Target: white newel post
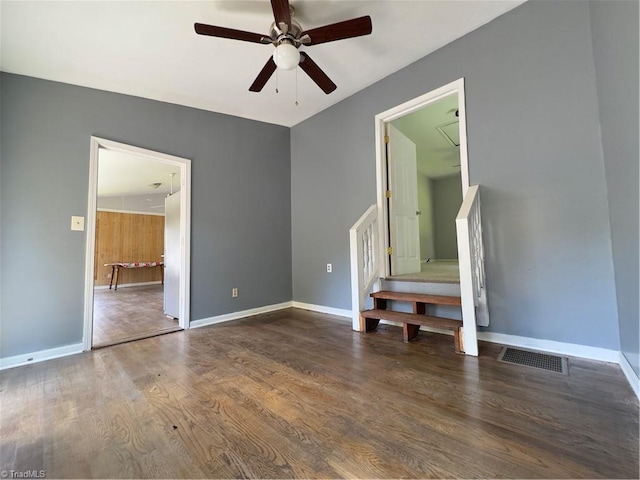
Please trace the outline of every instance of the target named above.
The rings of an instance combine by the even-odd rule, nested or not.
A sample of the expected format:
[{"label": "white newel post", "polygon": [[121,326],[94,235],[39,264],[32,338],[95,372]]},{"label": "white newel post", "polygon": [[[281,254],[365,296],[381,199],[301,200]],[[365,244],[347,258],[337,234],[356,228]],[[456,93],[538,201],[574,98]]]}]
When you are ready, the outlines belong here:
[{"label": "white newel post", "polygon": [[456,218],[456,224],[459,258],[460,284],[462,303],[463,329],[463,347],[466,354],[478,356],[476,325],[488,326],[489,320],[484,263],[484,251],[482,237],[480,198],[478,184],[469,187],[459,212]]},{"label": "white newel post", "polygon": [[365,309],[365,299],[373,284],[378,278],[379,273],[378,256],[378,210],[376,205],[372,205],[349,230],[350,240],[351,286],[352,298],[352,328],[356,331],[361,331],[360,320],[360,312]]}]

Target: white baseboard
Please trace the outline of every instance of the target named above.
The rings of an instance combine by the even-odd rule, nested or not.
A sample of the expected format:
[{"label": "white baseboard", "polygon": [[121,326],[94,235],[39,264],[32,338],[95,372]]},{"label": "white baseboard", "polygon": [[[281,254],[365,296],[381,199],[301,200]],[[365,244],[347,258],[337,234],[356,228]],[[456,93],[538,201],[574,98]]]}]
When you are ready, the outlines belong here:
[{"label": "white baseboard", "polygon": [[622,352],[619,352],[619,360],[618,362],[627,380],[635,394],[640,400],[640,378],[633,369],[625,356]]},{"label": "white baseboard", "polygon": [[549,340],[532,338],[491,332],[486,332],[478,331],[478,340],[530,349],[576,357],[614,363],[619,363],[619,351],[602,348]]},{"label": "white baseboard", "polygon": [[[130,287],[140,286],[159,285],[163,283],[160,281],[154,281],[152,282],[144,282],[136,283],[122,284],[118,284],[118,289]],[[99,290],[105,289],[109,289],[109,285],[100,285],[98,286],[94,286],[94,289]]]},{"label": "white baseboard", "polygon": [[[588,359],[614,363],[619,363],[619,351],[568,343],[524,337],[490,332],[478,332],[478,340],[487,342],[500,344],[565,355]],[[421,326],[420,330],[453,336],[453,332],[446,330],[425,326]],[[382,320],[379,322],[402,327],[401,323]]]},{"label": "white baseboard", "polygon": [[243,318],[261,314],[268,313],[292,307],[292,302],[286,302],[282,303],[255,308],[206,318],[193,321],[190,322],[189,329],[198,328],[210,325],[241,319]]},{"label": "white baseboard", "polygon": [[4,358],[0,358],[0,370],[2,370],[45,361],[83,352],[83,343],[79,343],[61,347],[24,354]]},{"label": "white baseboard", "polygon": [[297,308],[311,311],[333,315],[342,317],[346,317],[350,320],[352,316],[352,311],[350,310],[341,309],[319,305],[310,304],[294,301],[292,303],[293,308]]}]

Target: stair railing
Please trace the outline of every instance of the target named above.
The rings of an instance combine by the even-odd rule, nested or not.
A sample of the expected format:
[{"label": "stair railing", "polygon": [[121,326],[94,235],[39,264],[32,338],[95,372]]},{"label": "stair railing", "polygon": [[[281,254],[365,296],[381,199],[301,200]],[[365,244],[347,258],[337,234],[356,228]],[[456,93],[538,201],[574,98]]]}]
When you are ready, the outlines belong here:
[{"label": "stair railing", "polygon": [[352,304],[352,329],[360,332],[360,312],[365,310],[365,300],[373,285],[379,279],[379,246],[378,213],[377,205],[373,204],[367,210],[349,230],[350,242],[351,280]]},{"label": "stair railing", "polygon": [[[462,303],[463,327],[463,343],[467,354],[477,355],[477,344],[476,325],[487,326],[489,322],[484,263],[484,250],[482,238],[481,211],[479,185],[472,185],[468,190],[456,219],[456,225],[459,256],[460,283]],[[470,352],[469,349],[476,349],[475,353]]]}]

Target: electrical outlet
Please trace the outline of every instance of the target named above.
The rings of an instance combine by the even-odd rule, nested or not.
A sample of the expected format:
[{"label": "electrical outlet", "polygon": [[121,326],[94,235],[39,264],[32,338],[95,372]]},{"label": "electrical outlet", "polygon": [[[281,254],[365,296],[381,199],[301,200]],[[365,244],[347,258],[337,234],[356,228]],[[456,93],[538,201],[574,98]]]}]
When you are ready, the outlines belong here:
[{"label": "electrical outlet", "polygon": [[332,273],[332,264],[330,263],[328,263],[326,269],[327,273]]},{"label": "electrical outlet", "polygon": [[238,288],[233,288],[232,291],[232,297],[234,298],[238,297]]}]

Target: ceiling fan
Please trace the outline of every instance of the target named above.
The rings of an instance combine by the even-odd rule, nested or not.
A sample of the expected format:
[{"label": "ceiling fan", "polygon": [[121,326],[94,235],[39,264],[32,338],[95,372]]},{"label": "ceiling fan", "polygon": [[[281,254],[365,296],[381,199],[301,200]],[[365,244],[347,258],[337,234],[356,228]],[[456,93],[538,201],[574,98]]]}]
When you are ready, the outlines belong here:
[{"label": "ceiling fan", "polygon": [[275,46],[274,52],[260,72],[249,89],[253,92],[260,92],[277,68],[292,70],[298,66],[327,94],[333,92],[337,87],[305,51],[298,50],[302,46],[309,46],[366,35],[372,33],[372,24],[370,16],[364,16],[311,29],[305,31],[297,21],[292,18],[294,10],[289,4],[289,0],[271,0],[275,22],[270,26],[269,35],[265,35],[217,26],[195,23],[194,27],[197,34],[264,44],[271,44]]}]

